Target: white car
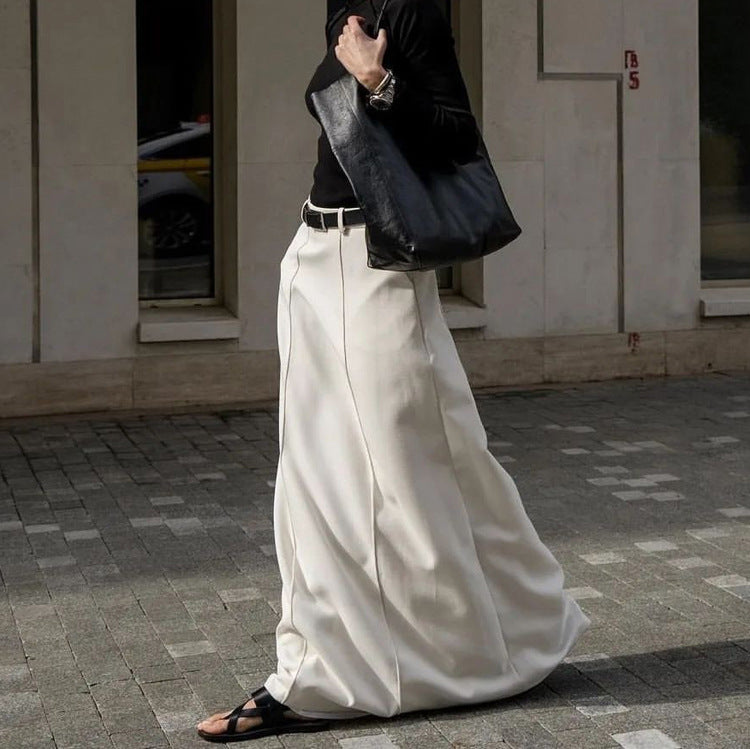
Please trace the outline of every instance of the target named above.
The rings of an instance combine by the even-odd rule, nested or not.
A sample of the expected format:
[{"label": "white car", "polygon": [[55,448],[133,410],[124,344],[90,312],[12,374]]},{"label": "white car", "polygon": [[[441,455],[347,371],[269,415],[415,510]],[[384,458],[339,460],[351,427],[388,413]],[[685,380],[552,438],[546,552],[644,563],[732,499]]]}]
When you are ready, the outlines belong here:
[{"label": "white car", "polygon": [[213,239],[211,159],[212,155],[211,123],[181,122],[178,129],[140,140],[138,147],[138,176],[140,233],[139,254],[158,257],[210,254]]}]

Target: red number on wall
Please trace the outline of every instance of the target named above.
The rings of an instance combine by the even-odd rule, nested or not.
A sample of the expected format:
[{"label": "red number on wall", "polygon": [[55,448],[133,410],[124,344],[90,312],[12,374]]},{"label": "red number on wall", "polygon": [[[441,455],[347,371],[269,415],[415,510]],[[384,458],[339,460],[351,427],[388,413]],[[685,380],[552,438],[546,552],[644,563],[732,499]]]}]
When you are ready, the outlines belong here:
[{"label": "red number on wall", "polygon": [[639,72],[639,64],[637,51],[629,49],[625,51],[624,58],[625,68],[629,70],[628,85],[630,89],[638,89],[640,85]]},{"label": "red number on wall", "polygon": [[629,50],[625,50],[625,68],[638,68],[639,66],[637,52],[634,50],[627,49]]}]

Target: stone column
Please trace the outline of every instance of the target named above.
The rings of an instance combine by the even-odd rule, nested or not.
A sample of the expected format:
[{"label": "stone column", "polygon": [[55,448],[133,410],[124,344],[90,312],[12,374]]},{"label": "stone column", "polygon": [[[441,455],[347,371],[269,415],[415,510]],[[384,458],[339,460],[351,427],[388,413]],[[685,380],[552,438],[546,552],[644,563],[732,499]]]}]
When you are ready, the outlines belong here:
[{"label": "stone column", "polygon": [[6,0],[0,4],[0,165],[0,291],[0,363],[28,362],[32,360],[34,312],[33,228],[33,196],[31,82],[30,21],[28,0]]},{"label": "stone column", "polygon": [[325,34],[326,0],[237,0],[237,109],[238,165],[237,188],[239,317],[244,321],[239,347],[244,350],[276,349],[276,311],[279,262],[299,224],[300,207],[312,184],[312,172],[317,157],[316,142],[320,128],[307,110],[304,101],[305,88],[326,51]]},{"label": "stone column", "polygon": [[41,320],[41,360],[61,361],[131,357],[136,349],[135,333],[138,316],[137,163],[135,0],[39,0],[38,9],[39,127],[39,193]]}]

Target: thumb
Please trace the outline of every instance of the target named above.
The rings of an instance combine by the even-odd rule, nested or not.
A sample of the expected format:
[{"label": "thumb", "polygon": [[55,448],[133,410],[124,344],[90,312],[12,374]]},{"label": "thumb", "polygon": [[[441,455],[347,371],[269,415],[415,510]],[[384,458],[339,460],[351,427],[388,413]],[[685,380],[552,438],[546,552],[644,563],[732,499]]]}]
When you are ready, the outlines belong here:
[{"label": "thumb", "polygon": [[378,33],[377,38],[376,36],[376,41],[383,46],[385,46],[387,42],[387,36],[385,28],[381,28]]}]

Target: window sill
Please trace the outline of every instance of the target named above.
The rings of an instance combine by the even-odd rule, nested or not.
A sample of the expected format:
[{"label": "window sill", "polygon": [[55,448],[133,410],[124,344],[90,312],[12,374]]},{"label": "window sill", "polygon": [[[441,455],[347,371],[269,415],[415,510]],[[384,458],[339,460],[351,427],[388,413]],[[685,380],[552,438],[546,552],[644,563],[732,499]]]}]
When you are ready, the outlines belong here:
[{"label": "window sill", "polygon": [[184,307],[144,308],[140,310],[138,329],[138,340],[142,343],[239,339],[240,332],[240,320],[224,307],[189,306]]},{"label": "window sill", "polygon": [[[240,320],[223,307],[190,306],[185,307],[141,308],[138,326],[138,339],[140,343],[150,343],[188,341],[223,340],[238,339],[240,334]],[[441,298],[441,308],[450,329],[463,329],[484,327],[487,322],[487,310],[459,295],[446,295]]]},{"label": "window sill", "polygon": [[746,315],[750,315],[750,287],[714,287],[700,289],[700,312],[703,317],[716,317]]},{"label": "window sill", "polygon": [[452,329],[463,329],[484,327],[487,323],[487,311],[485,307],[477,305],[466,298],[457,294],[443,295],[440,299],[442,310],[449,328]]}]

